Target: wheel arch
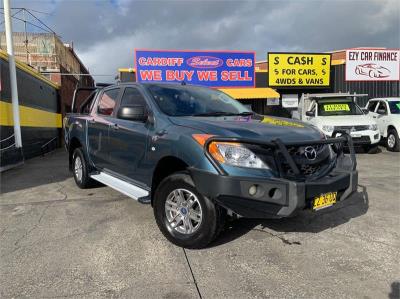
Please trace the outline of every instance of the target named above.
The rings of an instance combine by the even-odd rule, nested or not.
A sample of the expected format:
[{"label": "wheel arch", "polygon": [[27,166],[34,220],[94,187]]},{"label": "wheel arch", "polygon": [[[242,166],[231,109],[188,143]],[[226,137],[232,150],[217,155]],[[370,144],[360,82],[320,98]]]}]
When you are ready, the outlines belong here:
[{"label": "wheel arch", "polygon": [[388,137],[388,134],[390,130],[395,130],[397,133],[397,130],[395,126],[391,124],[387,126],[384,133],[385,134],[384,136],[385,138]]},{"label": "wheel arch", "polygon": [[159,160],[154,170],[151,183],[151,202],[153,205],[153,200],[154,194],[158,186],[163,179],[168,176],[174,173],[181,171],[185,171],[189,166],[186,162],[179,158],[175,156],[165,156]]},{"label": "wheel arch", "polygon": [[72,170],[72,168],[73,154],[76,148],[82,147],[82,143],[80,141],[77,137],[74,137],[70,140],[68,148],[69,160],[69,169]]}]

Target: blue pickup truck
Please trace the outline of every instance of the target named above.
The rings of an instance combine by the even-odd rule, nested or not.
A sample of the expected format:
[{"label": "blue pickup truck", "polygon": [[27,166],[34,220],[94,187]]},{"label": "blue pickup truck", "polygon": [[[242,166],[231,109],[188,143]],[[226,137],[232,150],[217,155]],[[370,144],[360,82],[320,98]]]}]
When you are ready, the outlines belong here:
[{"label": "blue pickup truck", "polygon": [[79,107],[65,117],[64,122],[66,148],[69,154],[69,164],[76,183],[81,188],[87,188],[97,181],[141,202],[152,205],[157,224],[166,238],[176,245],[188,248],[202,248],[214,240],[221,231],[228,216],[255,218],[279,218],[288,217],[303,209],[317,210],[331,206],[337,202],[345,199],[357,189],[358,176],[354,151],[351,137],[345,132],[334,132],[333,138],[328,138],[314,126],[295,120],[258,115],[224,93],[218,90],[182,84],[141,83],[124,83],[89,89],[90,94]]}]

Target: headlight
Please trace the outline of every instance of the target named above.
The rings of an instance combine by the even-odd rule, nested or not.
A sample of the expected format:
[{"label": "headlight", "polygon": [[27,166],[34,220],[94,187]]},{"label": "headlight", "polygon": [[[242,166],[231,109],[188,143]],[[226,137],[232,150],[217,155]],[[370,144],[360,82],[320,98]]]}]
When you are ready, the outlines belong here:
[{"label": "headlight", "polygon": [[369,130],[375,131],[378,130],[377,124],[371,124],[373,125],[369,125]]},{"label": "headlight", "polygon": [[334,126],[324,125],[323,127],[322,125],[322,130],[326,132],[333,132],[334,130]]},{"label": "headlight", "polygon": [[270,169],[256,154],[254,154],[251,150],[247,148],[242,144],[236,143],[225,143],[215,142],[210,145],[209,150],[211,155],[220,162],[223,163],[234,166],[254,168]]},{"label": "headlight", "polygon": [[[212,156],[215,159],[221,163],[234,166],[243,167],[265,169],[270,169],[258,156],[244,145],[239,143],[227,142],[212,142],[209,147],[209,152]],[[193,137],[199,144],[203,146],[208,138],[212,137],[212,135],[202,134],[194,134]]]}]

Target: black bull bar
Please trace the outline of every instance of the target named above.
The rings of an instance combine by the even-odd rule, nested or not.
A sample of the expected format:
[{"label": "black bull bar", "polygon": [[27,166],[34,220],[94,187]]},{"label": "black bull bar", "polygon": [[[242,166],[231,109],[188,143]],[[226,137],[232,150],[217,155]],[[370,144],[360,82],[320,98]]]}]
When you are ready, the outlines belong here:
[{"label": "black bull bar", "polygon": [[[344,149],[345,147],[349,149],[350,159],[352,163],[351,170],[356,170],[357,163],[352,138],[347,131],[337,130],[332,133],[332,138],[308,141],[284,142],[278,138],[272,140],[268,142],[260,141],[256,139],[239,138],[233,137],[219,137],[217,136],[211,137],[204,143],[204,152],[206,156],[213,165],[216,168],[220,175],[227,176],[228,174],[217,160],[210,154],[209,149],[210,145],[214,142],[227,142],[256,145],[263,147],[268,147],[274,149],[275,153],[275,161],[280,152],[295,175],[300,174],[300,170],[287,150],[287,146],[309,146],[316,145],[331,144],[334,151],[338,157],[344,154]],[[335,137],[339,134],[342,134],[338,137]]]}]

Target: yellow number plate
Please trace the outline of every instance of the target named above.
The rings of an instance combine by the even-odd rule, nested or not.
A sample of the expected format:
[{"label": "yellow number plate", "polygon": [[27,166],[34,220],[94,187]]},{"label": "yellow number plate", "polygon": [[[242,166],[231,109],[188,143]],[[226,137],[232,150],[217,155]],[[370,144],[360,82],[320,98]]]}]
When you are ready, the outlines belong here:
[{"label": "yellow number plate", "polygon": [[330,193],[321,194],[321,195],[314,198],[313,204],[313,208],[314,210],[318,210],[324,208],[332,206],[335,202],[336,203],[337,196],[337,192],[328,192]]}]

